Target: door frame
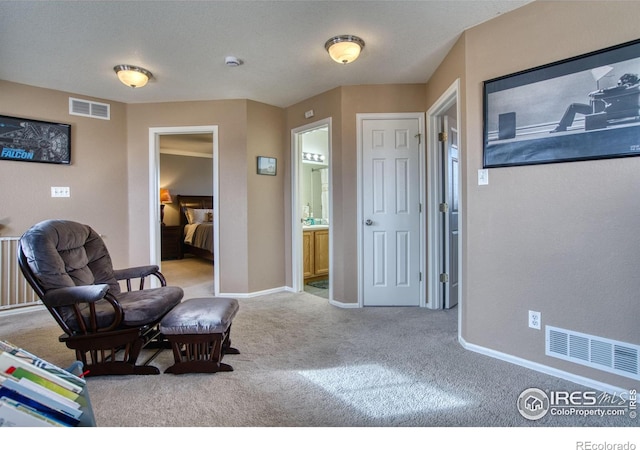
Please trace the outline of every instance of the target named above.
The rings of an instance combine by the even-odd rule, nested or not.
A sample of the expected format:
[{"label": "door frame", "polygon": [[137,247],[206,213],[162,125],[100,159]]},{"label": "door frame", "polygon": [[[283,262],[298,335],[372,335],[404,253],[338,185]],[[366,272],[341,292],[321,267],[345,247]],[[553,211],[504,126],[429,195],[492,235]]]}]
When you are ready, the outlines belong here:
[{"label": "door frame", "polygon": [[158,200],[160,169],[160,159],[159,136],[164,135],[187,134],[212,134],[213,152],[213,186],[214,258],[214,295],[220,295],[220,228],[219,205],[219,170],[218,147],[218,125],[207,125],[203,126],[161,127],[149,127],[149,209],[150,225],[149,236],[150,262],[161,267],[161,257],[160,210]]},{"label": "door frame", "polygon": [[[445,115],[452,105],[456,104],[456,121],[458,129],[458,144],[460,161],[462,161],[462,151],[461,112],[459,95],[460,89],[460,80],[456,79],[450,86],[430,108],[427,112],[427,148],[428,186],[427,190],[428,218],[427,232],[428,240],[428,298],[427,307],[431,309],[443,309],[442,299],[444,287],[439,278],[443,253],[443,228],[440,218],[439,206],[442,195],[442,173],[444,162],[440,156],[438,136],[440,118]],[[459,215],[458,219],[459,239],[462,241],[463,232],[463,197],[462,193],[463,167],[461,162],[458,186],[459,194]],[[462,261],[462,242],[459,242],[458,249],[458,274],[459,278],[458,301],[458,307],[460,311],[463,286]]]},{"label": "door frame", "polygon": [[[384,120],[417,119],[421,137],[425,137],[425,114],[422,112],[408,113],[356,113],[357,139],[357,224],[358,290],[358,307],[364,307],[364,261],[363,257],[364,245],[364,235],[363,231],[364,217],[364,205],[363,196],[364,196],[362,167],[363,161],[363,145],[362,138],[363,120]],[[425,191],[425,139],[421,138],[419,142],[419,191],[420,195],[419,202],[422,207],[422,211],[420,215],[420,241],[419,245],[420,257],[420,271],[423,275],[421,285],[424,286],[425,278],[426,239],[424,239],[426,226],[425,201],[424,195]],[[427,307],[426,290],[421,287],[420,292],[419,307]]]},{"label": "door frame", "polygon": [[333,300],[333,285],[332,281],[333,265],[333,242],[333,215],[332,148],[332,119],[329,117],[292,129],[291,133],[291,231],[292,243],[291,247],[292,255],[292,292],[300,292],[304,290],[304,280],[302,267],[303,259],[302,239],[303,235],[302,224],[300,220],[302,213],[300,206],[300,174],[302,166],[300,143],[301,135],[316,129],[328,127],[328,159],[327,163],[328,169],[329,199],[329,302]]}]

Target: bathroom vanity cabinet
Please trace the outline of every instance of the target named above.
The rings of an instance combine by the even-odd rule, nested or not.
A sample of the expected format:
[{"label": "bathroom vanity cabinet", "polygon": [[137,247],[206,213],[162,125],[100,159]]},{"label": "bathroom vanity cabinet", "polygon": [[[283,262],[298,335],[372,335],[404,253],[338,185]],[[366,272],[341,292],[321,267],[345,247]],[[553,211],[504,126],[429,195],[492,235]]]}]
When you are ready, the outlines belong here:
[{"label": "bathroom vanity cabinet", "polygon": [[313,229],[303,229],[303,269],[305,281],[315,278],[319,278],[326,277],[329,273],[329,231],[328,227],[319,228],[313,227]]}]

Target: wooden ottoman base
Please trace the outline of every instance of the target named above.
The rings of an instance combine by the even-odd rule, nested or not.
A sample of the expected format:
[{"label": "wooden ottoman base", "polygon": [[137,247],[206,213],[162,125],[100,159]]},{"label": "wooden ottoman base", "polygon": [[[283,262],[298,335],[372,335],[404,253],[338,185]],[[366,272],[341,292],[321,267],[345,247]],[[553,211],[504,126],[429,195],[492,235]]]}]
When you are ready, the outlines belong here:
[{"label": "wooden ottoman base", "polygon": [[239,354],[238,350],[232,347],[230,339],[231,322],[239,308],[237,300],[226,298],[201,298],[188,300],[176,306],[162,321],[160,325],[160,331],[164,334],[171,345],[174,357],[174,364],[165,370],[165,373],[181,374],[186,373],[209,373],[233,371],[232,366],[221,362],[224,354]]}]

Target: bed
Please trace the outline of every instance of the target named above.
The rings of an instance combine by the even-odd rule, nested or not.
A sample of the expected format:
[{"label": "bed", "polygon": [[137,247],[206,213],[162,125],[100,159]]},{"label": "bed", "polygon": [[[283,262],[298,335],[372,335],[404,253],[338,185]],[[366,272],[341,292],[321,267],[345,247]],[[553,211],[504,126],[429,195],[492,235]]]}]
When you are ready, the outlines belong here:
[{"label": "bed", "polygon": [[186,253],[212,261],[214,261],[213,248],[213,196],[185,195],[177,195],[177,202],[179,207],[180,223],[180,227],[182,239],[182,257]]}]

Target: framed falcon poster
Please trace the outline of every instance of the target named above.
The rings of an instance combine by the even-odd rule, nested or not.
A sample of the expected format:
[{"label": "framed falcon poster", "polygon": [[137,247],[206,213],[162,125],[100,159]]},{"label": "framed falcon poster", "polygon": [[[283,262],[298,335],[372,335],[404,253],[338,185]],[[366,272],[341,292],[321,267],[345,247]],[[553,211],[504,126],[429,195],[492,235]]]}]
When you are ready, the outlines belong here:
[{"label": "framed falcon poster", "polygon": [[70,164],[71,148],[71,125],[67,124],[55,123],[29,119],[4,116],[0,115],[0,160],[5,160],[61,164]]}]

